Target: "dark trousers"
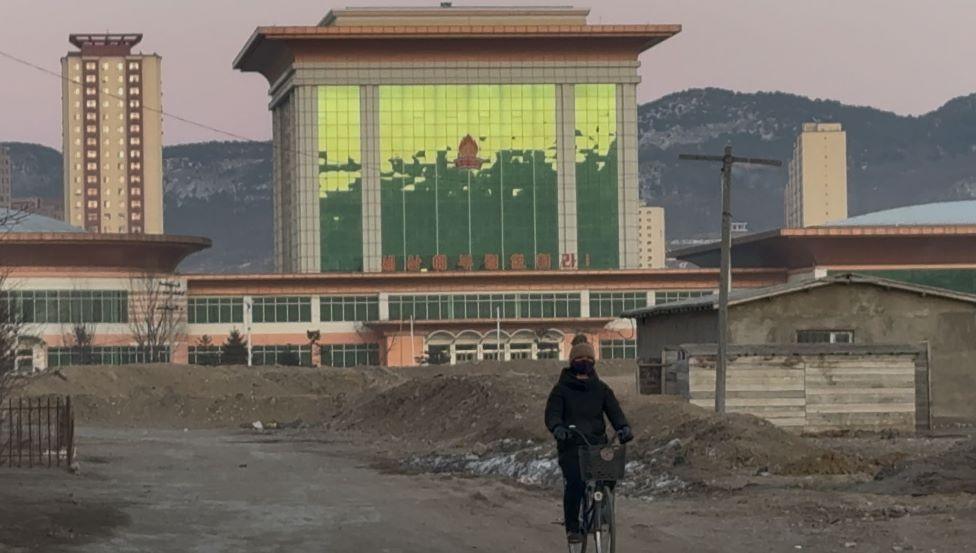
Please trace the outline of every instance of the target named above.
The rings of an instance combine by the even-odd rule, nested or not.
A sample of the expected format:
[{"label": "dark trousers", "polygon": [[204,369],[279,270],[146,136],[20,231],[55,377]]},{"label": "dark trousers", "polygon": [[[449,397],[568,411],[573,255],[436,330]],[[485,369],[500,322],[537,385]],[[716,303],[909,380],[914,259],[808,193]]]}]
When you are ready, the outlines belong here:
[{"label": "dark trousers", "polygon": [[[564,478],[564,493],[563,497],[564,517],[564,523],[567,533],[579,533],[581,530],[579,522],[579,509],[581,501],[586,491],[586,484],[582,476],[579,458],[579,447],[571,447],[558,452],[558,462]],[[614,490],[616,482],[600,482],[610,490]]]},{"label": "dark trousers", "polygon": [[563,499],[565,530],[570,533],[576,533],[580,532],[579,523],[579,506],[585,492],[585,483],[582,478],[579,460],[578,448],[572,447],[558,452],[558,462],[564,478],[564,492]]}]

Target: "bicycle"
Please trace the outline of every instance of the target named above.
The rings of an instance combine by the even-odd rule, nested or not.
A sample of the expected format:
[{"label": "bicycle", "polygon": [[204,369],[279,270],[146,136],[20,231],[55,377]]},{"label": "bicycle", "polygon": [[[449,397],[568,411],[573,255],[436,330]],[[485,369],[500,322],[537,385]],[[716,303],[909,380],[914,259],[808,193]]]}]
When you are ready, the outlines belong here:
[{"label": "bicycle", "polygon": [[616,544],[615,503],[613,485],[624,477],[626,458],[626,446],[620,443],[616,435],[605,445],[594,445],[574,426],[567,427],[582,438],[587,446],[578,448],[582,477],[586,484],[586,490],[580,503],[579,513],[582,543],[570,545],[570,553],[587,553],[588,543],[592,538],[596,553],[614,553]]}]

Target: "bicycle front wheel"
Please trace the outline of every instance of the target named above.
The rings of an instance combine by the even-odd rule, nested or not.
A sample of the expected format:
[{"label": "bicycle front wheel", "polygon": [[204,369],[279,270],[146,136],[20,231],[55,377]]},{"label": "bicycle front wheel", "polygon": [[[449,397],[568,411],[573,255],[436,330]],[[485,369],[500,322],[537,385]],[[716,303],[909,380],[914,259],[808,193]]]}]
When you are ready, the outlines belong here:
[{"label": "bicycle front wheel", "polygon": [[614,513],[614,498],[613,491],[608,488],[604,488],[602,500],[595,504],[594,513],[592,520],[593,525],[591,530],[592,542],[592,546],[590,550],[596,553],[614,553],[616,542],[616,527]]},{"label": "bicycle front wheel", "polygon": [[593,525],[594,505],[591,499],[591,495],[588,491],[580,500],[579,513],[579,526],[582,537],[582,541],[576,550],[580,553],[587,553],[591,530]]}]

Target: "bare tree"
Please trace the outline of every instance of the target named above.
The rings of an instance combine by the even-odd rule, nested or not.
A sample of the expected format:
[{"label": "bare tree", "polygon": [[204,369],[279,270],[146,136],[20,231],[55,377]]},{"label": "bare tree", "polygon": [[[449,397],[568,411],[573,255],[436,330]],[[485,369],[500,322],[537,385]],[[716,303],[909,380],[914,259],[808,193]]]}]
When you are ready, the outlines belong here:
[{"label": "bare tree", "polygon": [[6,290],[6,277],[0,274],[0,405],[4,404],[5,400],[11,396],[24,382],[25,374],[18,370],[17,357],[18,342],[21,330],[21,318],[13,307]]},{"label": "bare tree", "polygon": [[93,323],[85,323],[79,322],[73,324],[69,331],[65,332],[63,338],[64,345],[70,350],[73,364],[88,365],[94,363],[94,343],[96,336],[96,325]]},{"label": "bare tree", "polygon": [[129,327],[136,344],[144,355],[144,361],[148,363],[164,362],[169,360],[168,351],[183,330],[183,309],[178,301],[184,293],[178,281],[166,278],[162,275],[154,273],[146,273],[131,280],[130,291]]},{"label": "bare tree", "polygon": [[[9,293],[6,271],[0,273],[0,406],[8,398],[24,383],[26,376],[24,372],[20,371],[17,362],[18,346],[23,325],[23,316],[18,311]],[[0,209],[0,242],[27,215],[22,212],[6,209]]]}]

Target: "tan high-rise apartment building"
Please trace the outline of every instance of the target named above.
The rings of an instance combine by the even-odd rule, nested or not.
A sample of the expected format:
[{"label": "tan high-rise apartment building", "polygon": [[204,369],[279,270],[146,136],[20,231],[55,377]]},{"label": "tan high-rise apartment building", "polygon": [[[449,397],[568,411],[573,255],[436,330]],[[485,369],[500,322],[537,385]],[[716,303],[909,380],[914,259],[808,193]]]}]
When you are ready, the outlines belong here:
[{"label": "tan high-rise apartment building", "polygon": [[66,222],[92,232],[115,233],[158,234],[163,232],[161,85],[160,74],[160,57],[155,54],[134,54],[131,49],[142,40],[141,34],[72,34],[68,40],[79,49],[62,57],[63,97],[64,212]]},{"label": "tan high-rise apartment building", "polygon": [[10,158],[7,151],[4,147],[0,147],[0,208],[4,208],[8,209],[11,207],[12,189],[12,171]]},{"label": "tan high-rise apartment building", "polygon": [[638,217],[639,225],[638,232],[640,268],[650,269],[665,268],[666,264],[665,217],[665,211],[663,207],[656,207],[641,205],[638,209]]},{"label": "tan high-rise apartment building", "polygon": [[787,228],[795,228],[824,225],[834,221],[846,219],[848,214],[847,192],[846,135],[840,123],[805,123],[801,133],[795,143],[793,157],[789,166],[789,178],[784,201],[785,220]]}]

